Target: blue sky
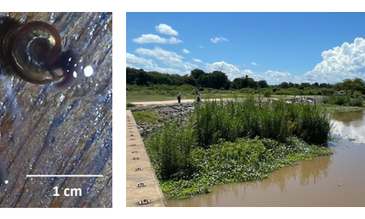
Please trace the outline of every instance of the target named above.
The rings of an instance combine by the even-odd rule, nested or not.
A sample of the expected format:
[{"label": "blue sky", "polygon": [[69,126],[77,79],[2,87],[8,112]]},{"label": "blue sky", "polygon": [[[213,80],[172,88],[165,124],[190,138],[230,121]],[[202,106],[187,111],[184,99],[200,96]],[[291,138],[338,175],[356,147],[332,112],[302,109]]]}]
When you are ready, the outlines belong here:
[{"label": "blue sky", "polygon": [[340,82],[344,79],[359,77],[365,79],[365,30],[364,25],[365,13],[326,13],[307,12],[303,13],[253,12],[176,12],[172,13],[166,12],[126,12],[126,65],[130,67],[141,68],[147,71],[158,71],[162,73],[189,74],[192,69],[198,68],[208,72],[219,70],[227,74],[230,80],[248,75],[256,80],[265,80],[270,84],[278,84],[284,81],[299,83],[305,82],[332,83]]}]

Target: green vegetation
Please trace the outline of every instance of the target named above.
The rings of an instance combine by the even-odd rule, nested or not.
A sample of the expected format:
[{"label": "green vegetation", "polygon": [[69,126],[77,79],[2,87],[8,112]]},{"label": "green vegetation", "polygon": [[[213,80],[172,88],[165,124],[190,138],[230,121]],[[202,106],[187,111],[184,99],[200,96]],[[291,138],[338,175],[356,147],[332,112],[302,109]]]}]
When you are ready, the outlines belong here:
[{"label": "green vegetation", "polygon": [[143,86],[131,85],[127,84],[127,93],[126,97],[128,102],[160,101],[173,100],[177,100],[177,94],[181,92],[183,99],[195,99],[196,97],[195,92],[198,90],[203,100],[207,99],[220,98],[245,98],[247,95],[254,94],[255,99],[259,97],[259,93],[263,97],[282,97],[282,95],[290,96],[307,95],[312,95],[316,93],[321,93],[320,89],[309,89],[301,90],[293,88],[285,89],[280,89],[275,92],[270,88],[265,88],[257,90],[248,87],[236,90],[213,89],[211,88],[198,88],[187,84],[179,86],[167,85],[159,85]]},{"label": "green vegetation", "polygon": [[262,103],[260,100],[257,104],[251,94],[243,102],[234,101],[227,101],[225,105],[222,101],[218,102],[214,101],[208,101],[203,105],[196,105],[194,110],[195,122],[194,126],[196,130],[198,146],[209,147],[209,145],[217,143],[220,138],[229,141],[233,141],[238,138],[246,136],[252,138],[258,136],[265,138],[275,139],[282,143],[288,137],[294,135],[304,140],[309,143],[320,144],[325,144],[330,130],[330,119],[323,109],[307,103],[299,104],[290,104],[280,101],[274,101],[271,103]]},{"label": "green vegetation", "polygon": [[136,107],[136,105],[131,103],[127,103],[126,106],[128,108],[132,108]]},{"label": "green vegetation", "polygon": [[168,198],[187,198],[194,194],[210,192],[211,185],[232,182],[241,182],[258,179],[267,178],[267,173],[290,164],[299,159],[311,159],[315,156],[327,155],[333,153],[324,147],[317,146],[311,144],[326,144],[330,128],[330,120],[323,109],[309,104],[288,104],[281,101],[270,103],[255,102],[252,94],[244,101],[235,100],[226,102],[208,101],[203,104],[195,104],[195,109],[188,121],[173,120],[166,123],[162,129],[151,133],[146,143],[146,147],[162,188]]},{"label": "green vegetation", "polygon": [[132,112],[134,118],[136,122],[144,122],[148,124],[156,124],[158,123],[158,119],[160,119],[160,116],[153,110],[147,110],[145,111],[138,111]]},{"label": "green vegetation", "polygon": [[345,106],[326,104],[322,104],[317,106],[320,107],[324,109],[327,113],[338,112],[356,111],[361,110],[365,110],[365,108],[364,106],[360,107],[349,106]]},{"label": "green vegetation", "polygon": [[[191,164],[194,168],[193,170],[189,169],[178,172],[169,179],[160,179],[160,184],[166,198],[171,199],[182,199],[189,198],[196,194],[203,193],[207,193],[211,191],[211,185],[235,182],[241,182],[265,179],[268,173],[288,165],[292,165],[296,161],[304,159],[309,160],[316,156],[331,155],[332,151],[325,148],[308,144],[296,138],[288,138],[287,144],[279,143],[276,141],[268,139],[256,139],[238,139],[234,142],[223,142],[213,145],[207,149],[200,148],[198,147],[192,150]],[[158,165],[154,165],[155,170],[160,173]]]},{"label": "green vegetation", "polygon": [[[190,75],[187,74],[182,76],[177,74],[165,74],[154,71],[147,72],[142,69],[137,69],[126,67],[127,80],[127,84],[132,85],[145,86],[149,87],[153,85],[169,85],[173,86],[190,85],[198,88],[196,89],[205,88],[209,88],[219,90],[239,90],[243,88],[250,88],[256,90],[263,88],[271,88],[275,93],[275,90],[292,88],[296,90],[321,89],[333,87],[332,85],[324,83],[319,84],[316,82],[312,84],[306,83],[296,84],[298,83],[282,82],[281,84],[273,86],[269,86],[265,80],[256,81],[247,75],[243,77],[233,79],[232,81],[228,79],[226,73],[219,71],[215,71],[207,73],[200,69],[192,69]],[[309,94],[311,95],[317,95],[317,93]]]},{"label": "green vegetation", "polygon": [[172,120],[165,123],[163,131],[157,131],[149,137],[147,146],[148,153],[152,162],[158,165],[160,178],[169,178],[173,174],[181,170],[188,169],[190,164],[191,158],[191,151],[195,144],[195,139],[192,126],[191,128],[192,123],[189,123],[188,127],[183,126],[181,125],[182,121],[178,120]]},{"label": "green vegetation", "polygon": [[354,106],[361,107],[364,105],[363,103],[363,99],[360,95],[356,98],[352,98],[348,95],[342,95],[344,96],[338,95],[332,95],[328,97],[327,96],[324,100],[324,103],[335,105],[346,106]]},{"label": "green vegetation", "polygon": [[178,93],[182,93],[182,97],[188,99],[195,99],[195,92],[198,91],[201,95],[202,99],[211,98],[229,98],[235,95],[242,96],[252,93],[256,94],[260,94],[266,97],[278,97],[282,95],[293,96],[324,95],[328,95],[332,92],[342,90],[346,92],[348,97],[344,98],[338,97],[328,100],[327,103],[341,105],[358,106],[362,105],[360,98],[365,96],[365,83],[361,78],[349,79],[345,79],[343,82],[332,85],[325,83],[301,83],[283,82],[277,85],[268,85],[265,80],[256,81],[247,75],[240,78],[236,78],[231,81],[224,72],[218,71],[207,73],[200,69],[195,69],[191,71],[190,75],[187,74],[183,76],[176,74],[163,74],[155,71],[147,72],[142,69],[136,69],[127,67],[127,102],[132,102],[158,100],[175,100]]}]

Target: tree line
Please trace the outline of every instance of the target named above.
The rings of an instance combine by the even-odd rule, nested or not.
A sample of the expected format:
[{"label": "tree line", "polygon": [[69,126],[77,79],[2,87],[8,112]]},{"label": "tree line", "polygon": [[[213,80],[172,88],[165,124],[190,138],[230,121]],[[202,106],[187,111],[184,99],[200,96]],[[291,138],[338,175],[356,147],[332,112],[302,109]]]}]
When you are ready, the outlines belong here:
[{"label": "tree line", "polygon": [[[301,83],[301,84],[289,82],[283,82],[277,85],[268,85],[265,79],[257,81],[247,75],[243,76],[245,77],[236,78],[232,81],[228,79],[226,73],[219,71],[215,71],[207,73],[200,69],[191,70],[190,74],[183,75],[183,76],[176,74],[161,73],[156,71],[150,71],[148,72],[142,69],[131,68],[127,67],[126,70],[127,84],[141,86],[160,85],[164,84],[178,86],[186,84],[198,87],[229,90],[236,90],[244,88],[253,88],[251,89],[265,88],[269,87],[274,89],[299,88],[297,89],[316,88],[332,88],[332,85],[325,83],[320,84],[316,82],[311,84],[309,83]],[[356,81],[357,87],[360,87],[364,85],[363,81]],[[344,86],[349,88],[351,83],[347,81]],[[342,86],[338,86],[340,89]]]}]

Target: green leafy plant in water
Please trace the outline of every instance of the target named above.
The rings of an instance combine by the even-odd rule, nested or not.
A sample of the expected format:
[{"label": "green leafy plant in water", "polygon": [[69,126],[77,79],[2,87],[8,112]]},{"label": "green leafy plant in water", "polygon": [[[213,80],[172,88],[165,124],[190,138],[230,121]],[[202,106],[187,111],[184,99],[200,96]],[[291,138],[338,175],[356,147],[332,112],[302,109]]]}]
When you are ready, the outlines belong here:
[{"label": "green leafy plant in water", "polygon": [[292,137],[286,139],[286,143],[280,143],[274,140],[268,139],[239,139],[234,142],[222,142],[212,145],[209,149],[205,149],[198,147],[191,151],[191,165],[197,167],[194,172],[192,172],[188,178],[184,179],[178,176],[167,179],[160,180],[161,187],[167,198],[171,199],[180,199],[189,198],[196,194],[207,193],[211,191],[211,186],[224,183],[237,182],[242,182],[265,179],[268,173],[285,166],[294,164],[296,160],[311,159],[316,156],[329,155],[333,152],[326,148],[308,144],[298,138]]}]

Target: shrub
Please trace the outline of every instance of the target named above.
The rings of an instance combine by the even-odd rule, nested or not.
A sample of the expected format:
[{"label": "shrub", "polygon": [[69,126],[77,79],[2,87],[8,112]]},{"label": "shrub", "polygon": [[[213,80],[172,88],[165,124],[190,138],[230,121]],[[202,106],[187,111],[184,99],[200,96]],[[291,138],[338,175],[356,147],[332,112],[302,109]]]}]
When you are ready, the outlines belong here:
[{"label": "shrub", "polygon": [[246,136],[252,138],[256,136],[267,138],[275,139],[283,143],[287,137],[294,135],[299,137],[309,143],[323,144],[327,142],[327,136],[330,130],[330,120],[325,112],[315,106],[308,103],[298,104],[290,104],[280,101],[275,101],[272,103],[262,103],[260,100],[257,104],[252,95],[249,95],[244,102],[232,101],[227,101],[225,105],[222,101],[218,102],[214,101],[207,102],[203,105],[197,104],[194,111],[195,119],[195,128],[198,145],[206,148],[213,144],[218,143],[220,139],[228,141],[233,141],[238,138]]},{"label": "shrub", "polygon": [[218,102],[214,100],[205,102],[204,105],[198,104],[195,105],[194,113],[194,127],[197,138],[197,142],[199,146],[207,147],[211,144],[217,143],[220,138],[230,141],[234,141],[236,138],[241,137],[242,124],[239,115],[243,112],[242,104],[236,104],[232,101],[228,101],[226,105],[224,105],[222,100]]},{"label": "shrub", "polygon": [[347,104],[350,100],[350,99],[347,95],[343,96],[338,96],[334,95],[333,103],[337,105],[346,105],[346,102]]},{"label": "shrub", "polygon": [[271,90],[267,89],[264,91],[264,96],[266,97],[270,97],[272,93]]},{"label": "shrub", "polygon": [[157,173],[160,177],[165,178],[170,178],[172,174],[185,169],[189,168],[190,162],[191,157],[190,152],[194,147],[195,143],[195,138],[193,130],[191,126],[192,123],[189,123],[188,127],[184,127],[181,120],[175,119],[165,123],[163,128],[150,134],[149,138],[146,142],[146,148],[152,162],[158,165]]},{"label": "shrub", "polygon": [[349,105],[351,106],[355,106],[362,107],[363,105],[363,99],[362,97],[358,97],[356,98],[350,99]]},{"label": "shrub", "polygon": [[127,107],[136,107],[136,105],[131,103],[127,103],[126,106]]},{"label": "shrub", "polygon": [[294,134],[304,140],[305,142],[313,144],[325,144],[328,139],[328,134],[330,130],[331,126],[329,117],[323,110],[323,108],[316,108],[311,105],[307,104],[303,104],[298,122],[298,128]]},{"label": "shrub", "polygon": [[243,88],[238,91],[241,93],[253,93],[254,91],[254,89],[247,87],[248,88]]}]

